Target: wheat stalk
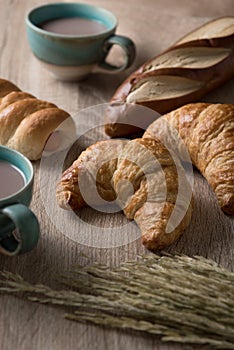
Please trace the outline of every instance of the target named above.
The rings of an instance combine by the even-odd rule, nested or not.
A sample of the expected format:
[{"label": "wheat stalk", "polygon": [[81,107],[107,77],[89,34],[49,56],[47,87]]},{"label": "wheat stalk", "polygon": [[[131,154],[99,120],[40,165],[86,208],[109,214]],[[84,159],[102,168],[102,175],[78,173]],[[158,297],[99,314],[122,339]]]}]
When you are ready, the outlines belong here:
[{"label": "wheat stalk", "polygon": [[213,261],[198,257],[191,258],[186,256],[163,256],[148,255],[139,257],[139,261],[130,261],[123,264],[118,268],[113,269],[97,264],[84,267],[79,266],[59,277],[59,281],[68,289],[54,290],[47,286],[39,284],[33,285],[24,280],[21,276],[6,272],[1,273],[0,292],[5,293],[27,293],[27,297],[32,301],[57,305],[61,305],[65,307],[74,307],[74,311],[66,314],[67,318],[81,322],[90,322],[94,324],[133,330],[151,334],[161,335],[163,341],[171,341],[202,344],[208,344],[214,348],[234,349],[234,273],[220,267]]}]

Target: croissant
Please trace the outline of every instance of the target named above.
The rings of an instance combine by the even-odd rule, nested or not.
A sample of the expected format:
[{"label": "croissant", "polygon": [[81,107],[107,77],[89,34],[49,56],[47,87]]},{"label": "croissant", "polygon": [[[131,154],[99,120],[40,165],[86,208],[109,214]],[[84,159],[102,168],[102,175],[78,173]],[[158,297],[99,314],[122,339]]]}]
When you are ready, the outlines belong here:
[{"label": "croissant", "polygon": [[141,231],[142,235],[142,242],[147,249],[154,250],[162,249],[171,244],[181,235],[190,222],[192,213],[192,194],[190,186],[186,178],[185,172],[177,158],[172,156],[159,139],[143,138],[129,141],[119,156],[116,170],[113,176],[113,184],[117,197],[117,201],[129,220],[134,219]]},{"label": "croissant", "polygon": [[91,206],[103,204],[101,198],[106,201],[116,201],[124,212],[128,219],[133,220],[138,224],[142,233],[142,242],[148,249],[155,250],[164,248],[180,236],[190,222],[192,211],[191,189],[179,160],[175,161],[159,140],[151,139],[139,139],[131,141],[117,140],[100,141],[86,149],[71,166],[64,172],[60,181],[57,185],[56,192],[57,202],[61,208],[78,210],[87,205]]},{"label": "croissant", "polygon": [[145,129],[153,121],[154,113],[149,114],[146,107],[145,112],[140,113],[136,118],[137,108],[135,114],[132,115],[131,111],[134,105],[147,107],[161,114],[167,113],[185,104],[199,101],[204,95],[220,86],[228,80],[234,77],[234,17],[223,17],[211,21],[194,30],[178,41],[164,52],[151,59],[145,63],[129,76],[118,88],[111,99],[105,115],[105,130],[108,135],[112,137],[118,137],[135,133],[141,128]]},{"label": "croissant", "polygon": [[59,182],[56,187],[56,196],[59,206],[65,209],[71,209],[76,211],[87,205],[92,206],[104,204],[105,201],[110,202],[115,200],[116,196],[113,188],[111,182],[112,177],[116,167],[118,155],[128,140],[117,140],[112,140],[100,141],[92,145],[85,150],[80,155],[67,170],[65,170],[60,181]]},{"label": "croissant", "polygon": [[224,213],[234,215],[234,105],[226,104],[192,103],[179,108],[159,118],[150,125],[142,137],[146,138],[151,137],[166,137],[167,148],[174,149],[178,146],[173,141],[172,133],[177,130],[184,144],[187,148],[193,163],[200,171],[207,180],[217,197],[220,206]]},{"label": "croissant", "polygon": [[69,114],[52,103],[40,100],[28,93],[20,91],[20,89],[12,83],[4,79],[0,79],[0,144],[17,150],[22,153],[31,160],[36,160],[40,158],[48,139],[53,132],[65,119],[69,117]]}]

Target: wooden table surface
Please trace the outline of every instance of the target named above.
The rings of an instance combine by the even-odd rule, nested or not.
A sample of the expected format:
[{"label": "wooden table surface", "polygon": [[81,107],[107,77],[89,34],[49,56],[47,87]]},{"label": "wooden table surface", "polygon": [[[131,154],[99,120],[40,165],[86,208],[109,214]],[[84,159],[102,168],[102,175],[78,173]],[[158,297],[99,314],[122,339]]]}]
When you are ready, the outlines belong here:
[{"label": "wooden table surface", "polygon": [[[24,18],[29,9],[45,2],[38,0],[0,0],[0,77],[10,80],[16,84],[23,90],[31,93],[39,98],[53,102],[73,115],[85,108],[98,104],[108,102],[118,85],[137,67],[147,59],[159,53],[189,31],[215,17],[234,14],[234,0],[176,0],[122,0],[114,1],[102,0],[98,1],[90,0],[89,3],[97,4],[113,11],[119,19],[118,33],[130,36],[137,46],[137,57],[133,66],[126,72],[115,75],[94,75],[80,83],[66,83],[56,80],[45,71],[31,53],[26,38]],[[36,304],[11,296],[0,296],[0,350],[66,350],[70,349],[89,350],[113,350],[198,349],[203,347],[162,343],[159,339],[87,325],[80,324],[63,319],[63,311],[56,308]],[[53,277],[56,273],[70,268],[75,264],[85,264],[95,262],[117,265],[145,251],[139,239],[124,246],[112,248],[94,248],[72,241],[56,228],[53,218],[47,214],[40,193],[39,172],[40,162],[34,163],[35,173],[34,195],[31,207],[38,217],[41,228],[41,236],[37,247],[31,252],[23,256],[11,258],[0,256],[0,269],[20,273],[31,282],[41,282],[53,285]],[[234,270],[234,241],[233,218],[225,216],[220,210],[212,192],[206,182],[199,173],[195,171],[195,185],[194,189],[195,205],[191,225],[177,242],[167,249],[167,252],[200,255],[213,259],[230,270]],[[206,101],[234,103],[234,82],[233,80],[202,99]],[[115,225],[113,217],[108,214],[105,221],[111,226]]]}]

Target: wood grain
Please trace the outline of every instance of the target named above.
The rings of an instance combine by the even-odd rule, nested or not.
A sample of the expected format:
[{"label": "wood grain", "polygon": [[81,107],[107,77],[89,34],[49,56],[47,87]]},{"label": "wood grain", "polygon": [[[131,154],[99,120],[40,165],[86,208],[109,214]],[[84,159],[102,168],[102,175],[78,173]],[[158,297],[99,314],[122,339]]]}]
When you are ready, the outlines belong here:
[{"label": "wood grain", "polygon": [[[73,115],[84,108],[108,101],[117,87],[127,75],[147,59],[156,55],[189,31],[215,17],[234,14],[233,0],[214,0],[210,7],[210,0],[176,0],[176,6],[174,0],[144,1],[137,0],[117,1],[99,0],[98,4],[106,8],[115,12],[119,19],[118,33],[128,35],[135,41],[138,53],[134,66],[127,72],[112,76],[100,75],[92,76],[81,83],[64,83],[54,79],[42,68],[29,49],[26,36],[24,18],[29,9],[42,3],[40,0],[0,0],[0,77],[8,79],[18,85],[22,90],[30,92],[39,98],[53,102]],[[95,327],[71,322],[63,319],[63,310],[46,306],[38,305],[10,296],[0,296],[1,307],[0,318],[0,350],[60,350],[65,349],[100,350],[138,350],[205,349],[205,347],[162,343],[159,339]],[[38,245],[33,252],[19,257],[11,258],[0,256],[0,269],[19,273],[32,282],[42,282],[54,286],[53,278],[56,273],[69,268],[76,264],[88,264],[95,261],[115,266],[124,260],[136,258],[137,254],[145,252],[139,239],[124,246],[113,248],[93,248],[72,241],[56,228],[53,218],[48,215],[41,197],[39,174],[40,162],[34,163],[35,175],[34,195],[31,207],[38,217],[41,227],[41,237]],[[211,258],[230,270],[234,270],[234,222],[232,217],[225,216],[220,210],[213,193],[201,175],[195,169],[195,206],[191,224],[183,236],[167,250],[167,252],[194,255],[200,255]],[[204,101],[234,103],[234,80],[205,97]],[[122,213],[113,216],[99,214],[98,223],[111,227],[121,223]],[[87,223],[94,219],[93,211],[88,209],[82,214]],[[90,0],[89,3],[97,4],[97,0]],[[105,135],[97,133],[97,139]]]}]

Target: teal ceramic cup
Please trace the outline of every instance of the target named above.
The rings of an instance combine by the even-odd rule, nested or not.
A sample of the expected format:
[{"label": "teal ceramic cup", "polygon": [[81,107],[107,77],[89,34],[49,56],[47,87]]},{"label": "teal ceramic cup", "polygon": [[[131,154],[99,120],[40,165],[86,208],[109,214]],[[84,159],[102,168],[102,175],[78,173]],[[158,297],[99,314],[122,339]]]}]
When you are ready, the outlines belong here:
[{"label": "teal ceramic cup", "polygon": [[[127,37],[114,34],[117,27],[117,20],[114,14],[107,10],[96,6],[78,3],[53,3],[51,4],[43,5],[33,9],[26,15],[26,27],[29,44],[33,53],[50,72],[58,78],[64,80],[79,80],[94,72],[113,73],[119,72],[124,70],[131,66],[134,60],[136,52],[134,42]],[[43,29],[42,24],[54,20],[75,17],[95,21],[104,25],[105,29],[101,32],[92,34],[61,34]],[[106,58],[110,50],[113,45],[118,45],[123,49],[125,58],[124,63],[117,67],[107,63]]]},{"label": "teal ceramic cup", "polygon": [[[14,150],[4,146],[0,146],[0,223],[0,253],[11,256],[28,252],[34,248],[38,241],[39,235],[39,224],[37,219],[33,212],[29,208],[32,197],[34,174],[33,168],[31,162],[24,156],[20,153]],[[4,187],[9,186],[9,179],[4,172],[2,166],[7,163],[11,167],[13,166],[22,177],[22,186],[16,192],[6,196],[2,195],[1,193],[4,193]]]}]

